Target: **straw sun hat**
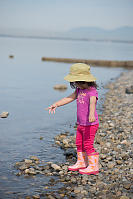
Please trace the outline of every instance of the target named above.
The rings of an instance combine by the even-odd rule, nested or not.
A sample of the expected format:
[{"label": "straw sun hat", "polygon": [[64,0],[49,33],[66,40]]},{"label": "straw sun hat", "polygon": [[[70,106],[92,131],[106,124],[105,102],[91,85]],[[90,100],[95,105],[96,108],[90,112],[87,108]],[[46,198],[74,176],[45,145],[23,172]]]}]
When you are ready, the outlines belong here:
[{"label": "straw sun hat", "polygon": [[91,82],[96,81],[96,79],[90,72],[90,66],[86,64],[82,63],[75,63],[77,64],[73,64],[70,69],[70,73],[66,76],[65,75],[64,79],[70,82],[81,81]]}]

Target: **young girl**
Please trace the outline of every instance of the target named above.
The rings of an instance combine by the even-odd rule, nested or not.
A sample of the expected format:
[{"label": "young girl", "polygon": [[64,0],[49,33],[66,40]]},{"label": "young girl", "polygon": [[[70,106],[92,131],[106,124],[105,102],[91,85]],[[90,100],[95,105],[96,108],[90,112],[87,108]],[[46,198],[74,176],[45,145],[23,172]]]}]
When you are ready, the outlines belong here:
[{"label": "young girl", "polygon": [[98,120],[98,116],[96,110],[96,106],[98,98],[98,94],[96,89],[97,87],[96,83],[96,79],[90,72],[90,68],[91,67],[86,64],[80,63],[76,63],[78,64],[73,64],[70,69],[70,72],[64,79],[70,82],[70,87],[75,88],[75,92],[71,94],[71,95],[60,100],[54,103],[54,104],[47,108],[48,110],[49,108],[49,113],[55,113],[56,108],[62,106],[71,102],[75,100],[76,98],[77,102],[77,132],[76,136],[77,158],[77,162],[73,166],[69,166],[68,169],[74,171],[79,171],[79,173],[84,174],[97,174],[99,171],[98,163],[99,159],[99,153],[95,151],[94,145],[93,147],[95,135],[97,131],[99,123]]}]

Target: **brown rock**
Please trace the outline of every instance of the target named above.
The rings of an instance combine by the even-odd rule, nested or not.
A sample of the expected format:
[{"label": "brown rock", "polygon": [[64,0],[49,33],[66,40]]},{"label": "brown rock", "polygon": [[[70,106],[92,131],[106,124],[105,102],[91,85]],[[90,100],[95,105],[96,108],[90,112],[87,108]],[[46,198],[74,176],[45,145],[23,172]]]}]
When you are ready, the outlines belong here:
[{"label": "brown rock", "polygon": [[14,55],[9,55],[9,58],[12,58],[10,59],[14,58]]},{"label": "brown rock", "polygon": [[38,195],[33,195],[32,198],[35,199],[40,199],[40,196]]},{"label": "brown rock", "polygon": [[129,197],[125,196],[121,196],[120,199],[129,199]]},{"label": "brown rock", "polygon": [[109,170],[110,169],[114,168],[115,164],[113,163],[109,163],[108,166]]},{"label": "brown rock", "polygon": [[55,85],[53,88],[56,90],[66,90],[67,88],[67,86],[65,85]]},{"label": "brown rock", "polygon": [[7,118],[9,114],[8,112],[3,112],[0,114],[0,118]]},{"label": "brown rock", "polygon": [[126,189],[129,190],[131,186],[131,183],[126,183],[122,186]]},{"label": "brown rock", "polygon": [[30,156],[30,159],[35,161],[39,161],[39,158],[36,156]]}]

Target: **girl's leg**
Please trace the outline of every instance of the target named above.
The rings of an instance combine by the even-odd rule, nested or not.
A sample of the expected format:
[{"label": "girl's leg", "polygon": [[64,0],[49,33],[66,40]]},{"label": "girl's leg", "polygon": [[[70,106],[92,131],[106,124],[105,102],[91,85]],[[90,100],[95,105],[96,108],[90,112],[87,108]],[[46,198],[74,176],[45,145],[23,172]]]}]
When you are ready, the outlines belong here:
[{"label": "girl's leg", "polygon": [[84,169],[80,169],[79,172],[81,174],[88,174],[86,175],[94,174],[94,175],[98,173],[99,173],[99,167],[98,163],[99,159],[99,153],[95,152],[96,151],[93,145],[94,144],[94,140],[96,132],[98,128],[98,125],[91,125],[93,126],[89,126],[85,127],[84,132],[84,147],[88,156],[88,162],[89,166],[88,167]]},{"label": "girl's leg", "polygon": [[85,150],[83,144],[83,132],[84,128],[83,130],[84,127],[80,126],[79,124],[77,128],[76,138],[76,142],[77,152],[84,152]]},{"label": "girl's leg", "polygon": [[73,165],[68,167],[69,170],[76,171],[82,168],[86,168],[88,165],[88,159],[85,151],[83,147],[83,133],[82,129],[83,127],[78,125],[77,130],[76,138],[77,154],[77,162]]},{"label": "girl's leg", "polygon": [[94,143],[95,135],[98,129],[98,125],[99,126],[97,123],[96,125],[86,126],[84,129],[83,140],[84,148],[87,154],[88,155],[97,151],[96,150],[94,147]]}]

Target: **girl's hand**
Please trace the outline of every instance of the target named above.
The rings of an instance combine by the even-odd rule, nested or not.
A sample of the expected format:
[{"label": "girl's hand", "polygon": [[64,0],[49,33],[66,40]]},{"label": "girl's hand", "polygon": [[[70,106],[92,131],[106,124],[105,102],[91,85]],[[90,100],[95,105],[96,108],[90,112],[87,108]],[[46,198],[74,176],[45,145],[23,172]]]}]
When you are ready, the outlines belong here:
[{"label": "girl's hand", "polygon": [[96,120],[95,116],[93,115],[95,114],[90,114],[89,117],[89,122],[95,122]]},{"label": "girl's hand", "polygon": [[49,110],[49,115],[50,113],[53,114],[53,111],[55,115],[55,111],[57,107],[57,105],[55,104],[54,104],[49,107],[45,109],[48,110]]}]

